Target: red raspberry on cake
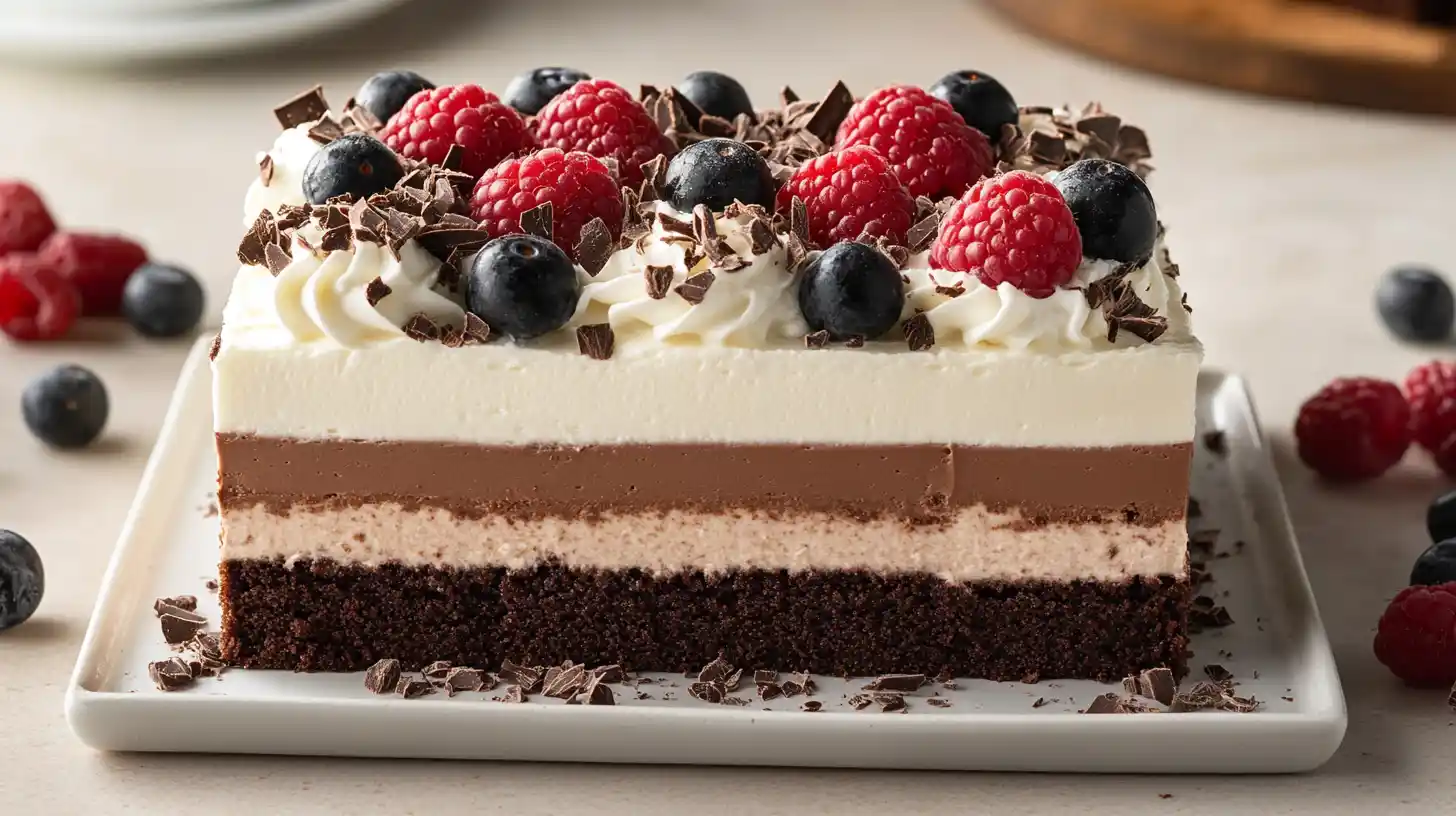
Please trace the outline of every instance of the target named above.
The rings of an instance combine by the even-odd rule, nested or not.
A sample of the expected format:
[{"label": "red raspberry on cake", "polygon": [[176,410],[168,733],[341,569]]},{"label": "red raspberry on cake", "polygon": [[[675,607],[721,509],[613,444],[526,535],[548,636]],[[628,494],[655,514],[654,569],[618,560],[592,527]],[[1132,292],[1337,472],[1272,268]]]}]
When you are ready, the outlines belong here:
[{"label": "red raspberry on cake", "polygon": [[82,314],[86,316],[112,316],[120,314],[123,289],[127,280],[148,258],[146,250],[138,243],[122,236],[63,232],[56,232],[44,243],[39,253],[42,262],[71,282],[81,298]]},{"label": "red raspberry on cake", "polygon": [[34,252],[56,229],[56,225],[43,200],[30,185],[18,181],[0,181],[0,257],[15,252]]},{"label": "red raspberry on cake", "polygon": [[520,219],[522,214],[546,202],[552,203],[553,241],[575,260],[575,251],[583,227],[594,218],[602,218],[615,241],[620,237],[624,214],[624,204],[618,183],[602,161],[581,151],[565,152],[556,148],[548,148],[526,156],[505,161],[485,173],[476,185],[471,200],[471,214],[492,237],[521,232]]},{"label": "red raspberry on cake", "polygon": [[993,172],[997,156],[985,135],[968,125],[950,104],[917,87],[891,86],[874,92],[853,106],[838,130],[837,146],[869,145],[885,157],[912,196],[926,196],[937,199],[947,196],[960,196],[974,183]]},{"label": "red raspberry on cake", "polygon": [[1404,588],[1390,603],[1380,620],[1373,646],[1377,659],[1408,684],[1421,687],[1448,686],[1456,682],[1456,582],[1432,586],[1419,585]]},{"label": "red raspberry on cake", "polygon": [[1407,376],[1404,385],[1405,394],[1410,406],[1415,440],[1425,449],[1435,452],[1449,439],[1456,434],[1456,362],[1436,360],[1414,368]]},{"label": "red raspberry on cake", "polygon": [[852,241],[864,233],[902,245],[906,243],[906,234],[913,223],[916,210],[914,199],[903,186],[886,161],[876,150],[866,145],[856,145],[812,159],[801,165],[777,193],[776,209],[787,214],[794,198],[801,198],[806,204],[810,237],[818,246],[827,247],[840,241]]},{"label": "red raspberry on cake", "polygon": [[1294,429],[1300,458],[1311,468],[1323,476],[1336,481],[1358,481],[1378,476],[1399,462],[1411,441],[1410,409],[1398,387],[1388,381],[1360,377],[1337,379],[1325,386],[1301,406]]},{"label": "red raspberry on cake", "polygon": [[505,158],[533,149],[536,145],[534,136],[519,113],[503,103],[493,94],[475,85],[465,84],[419,91],[390,119],[380,134],[380,138],[391,148],[404,157],[437,165],[443,162],[451,145],[460,145],[464,152],[460,170],[475,178]]},{"label": "red raspberry on cake", "polygon": [[554,147],[566,151],[581,151],[600,158],[611,158],[617,162],[621,183],[634,188],[642,182],[641,165],[660,155],[672,156],[676,150],[641,104],[624,88],[607,80],[594,79],[580,81],[554,98],[538,115],[535,121],[537,139],[543,147]]},{"label": "red raspberry on cake", "polygon": [[985,285],[995,288],[1004,281],[1035,298],[1045,298],[1072,279],[1082,259],[1081,237],[1072,213],[1058,189],[1044,178],[1021,170],[982,180],[951,207],[942,220],[931,253],[931,268],[975,274]]},{"label": "red raspberry on cake", "polygon": [[0,258],[0,331],[15,340],[38,341],[58,339],[67,333],[80,313],[80,300],[75,288],[54,269],[48,266],[36,255],[29,253],[15,253]]}]

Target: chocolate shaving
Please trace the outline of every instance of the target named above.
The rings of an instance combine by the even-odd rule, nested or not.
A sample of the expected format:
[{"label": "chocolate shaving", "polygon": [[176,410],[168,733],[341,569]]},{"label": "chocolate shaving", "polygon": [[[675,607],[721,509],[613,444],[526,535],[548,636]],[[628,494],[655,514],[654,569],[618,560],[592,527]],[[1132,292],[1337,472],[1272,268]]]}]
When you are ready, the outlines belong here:
[{"label": "chocolate shaving", "polygon": [[192,595],[180,595],[175,597],[155,599],[153,608],[155,616],[159,617],[169,609],[178,609],[188,612],[195,612],[197,605],[197,598]]},{"label": "chocolate shaving", "polygon": [[689,277],[672,290],[691,304],[696,305],[702,303],[706,295],[716,278],[713,272],[705,271]]},{"label": "chocolate shaving", "polygon": [[807,248],[815,246],[809,236],[808,216],[805,202],[800,197],[795,196],[792,201],[790,209],[789,226],[790,234],[799,238]]},{"label": "chocolate shaving", "polygon": [[221,350],[222,342],[222,337],[220,331],[214,338],[209,350],[209,361],[215,361]]},{"label": "chocolate shaving", "polygon": [[926,677],[922,674],[893,674],[891,675],[882,675],[862,688],[868,691],[910,692],[917,690],[926,683]]},{"label": "chocolate shaving", "polygon": [[661,154],[640,166],[643,176],[643,181],[638,193],[638,200],[643,203],[655,201],[661,199],[661,191],[665,180],[668,161],[667,156]]},{"label": "chocolate shaving", "polygon": [[435,689],[433,685],[424,679],[407,677],[402,677],[398,682],[395,688],[395,693],[406,699],[414,699],[435,693]]},{"label": "chocolate shaving", "polygon": [[259,161],[259,177],[261,184],[265,187],[269,186],[274,176],[275,168],[273,159],[271,155],[265,153]]},{"label": "chocolate shaving", "polygon": [[547,201],[521,214],[519,224],[521,231],[525,234],[534,236],[549,241],[553,241],[553,205],[551,201]]},{"label": "chocolate shaving", "polygon": [[1083,712],[1085,714],[1115,714],[1126,713],[1117,695],[1109,693],[1096,696]]},{"label": "chocolate shaving", "polygon": [[312,140],[326,145],[346,134],[342,125],[328,116],[324,116],[309,128],[307,134]]},{"label": "chocolate shaving", "polygon": [[964,294],[966,290],[964,282],[958,282],[952,286],[937,285],[934,290],[937,293],[952,298],[958,297]]},{"label": "chocolate shaving", "polygon": [[206,627],[206,618],[192,611],[172,606],[164,606],[158,615],[162,634],[168,644],[177,645],[186,643]]},{"label": "chocolate shaving", "polygon": [[825,348],[829,345],[830,339],[830,333],[826,330],[819,330],[805,335],[804,339],[806,348],[815,350]]},{"label": "chocolate shaving", "polygon": [[943,708],[947,708],[952,706],[951,701],[944,698],[937,697],[927,698],[925,702],[932,707]]},{"label": "chocolate shaving", "polygon": [[912,351],[921,351],[929,349],[935,345],[935,336],[933,327],[925,313],[913,315],[905,323],[903,329],[908,348]]},{"label": "chocolate shaving", "polygon": [[689,694],[696,699],[715,704],[721,704],[726,695],[722,685],[716,682],[699,681],[689,684]]},{"label": "chocolate shaving", "polygon": [[499,702],[508,703],[524,703],[527,699],[527,694],[520,685],[512,685],[507,688],[502,696],[493,699]]},{"label": "chocolate shaving", "polygon": [[607,360],[612,356],[614,348],[614,333],[610,325],[606,323],[579,326],[576,332],[577,340],[580,353],[595,360]]},{"label": "chocolate shaving", "polygon": [[803,705],[799,706],[799,711],[806,711],[812,714],[817,711],[824,711],[824,704],[816,700],[805,700]]},{"label": "chocolate shaving", "polygon": [[395,690],[399,682],[401,674],[401,664],[397,659],[387,658],[378,661],[366,670],[364,680],[365,688],[373,694],[389,694]]},{"label": "chocolate shaving", "polygon": [[288,129],[322,118],[328,113],[328,106],[321,85],[316,86],[294,97],[274,109],[274,114],[283,128]]},{"label": "chocolate shaving", "polygon": [[857,710],[862,710],[866,708],[874,702],[872,695],[860,693],[853,695],[847,699],[847,703]]},{"label": "chocolate shaving", "polygon": [[1000,170],[1020,169],[1041,174],[1064,169],[1082,158],[1106,158],[1126,165],[1141,177],[1146,177],[1151,170],[1146,161],[1152,156],[1146,134],[1139,128],[1122,123],[1120,118],[1107,112],[1096,102],[1079,110],[1027,107],[1020,109],[1020,127],[1008,126],[998,143]]},{"label": "chocolate shaving", "polygon": [[449,661],[433,661],[422,669],[421,673],[427,679],[443,681],[450,671],[453,664]]},{"label": "chocolate shaving", "polygon": [[1204,671],[1211,681],[1218,683],[1227,683],[1233,680],[1233,674],[1220,664],[1208,664],[1204,666]]},{"label": "chocolate shaving", "polygon": [[[416,238],[419,245],[437,257],[451,254],[454,250],[473,251],[483,247],[490,239],[488,234],[473,226],[464,228],[449,226],[437,226],[422,231]],[[442,220],[439,225],[445,225]]]},{"label": "chocolate shaving", "polygon": [[773,231],[771,222],[761,217],[754,217],[749,223],[748,228],[751,251],[756,255],[765,254],[778,245],[778,240]]},{"label": "chocolate shaving", "polygon": [[715,683],[722,683],[733,671],[732,665],[727,663],[720,654],[717,658],[704,666],[697,674],[697,678],[700,682]]},{"label": "chocolate shaving", "polygon": [[1157,667],[1123,679],[1123,687],[1128,693],[1157,700],[1164,705],[1170,705],[1176,692],[1176,681],[1171,670],[1164,667]]},{"label": "chocolate shaving", "polygon": [[1043,697],[1039,697],[1032,703],[1032,707],[1035,709],[1043,707],[1050,703]]},{"label": "chocolate shaving", "polygon": [[600,678],[602,682],[609,683],[622,683],[626,678],[626,674],[619,664],[611,664],[595,668],[592,672],[594,676]]},{"label": "chocolate shaving", "polygon": [[614,249],[612,237],[604,221],[598,217],[588,222],[582,229],[579,241],[575,249],[575,258],[590,277],[594,277],[604,268]]},{"label": "chocolate shaving", "polygon": [[772,683],[777,681],[778,677],[778,672],[770,669],[759,669],[754,671],[753,679],[755,683]]},{"label": "chocolate shaving", "polygon": [[409,318],[402,328],[405,335],[411,339],[421,342],[440,339],[442,335],[440,326],[423,313],[417,313]]},{"label": "chocolate shaving", "polygon": [[368,286],[364,287],[364,299],[368,302],[370,306],[378,306],[380,301],[388,297],[394,290],[389,288],[389,284],[385,283],[383,278],[376,278],[370,282]]},{"label": "chocolate shaving", "polygon": [[907,241],[911,252],[916,253],[922,252],[928,249],[934,241],[938,233],[939,225],[943,217],[942,213],[937,212],[921,219],[914,224],[907,233]]},{"label": "chocolate shaving", "polygon": [[768,701],[783,696],[783,689],[775,682],[759,682],[755,684],[757,692],[761,700]]},{"label": "chocolate shaving", "polygon": [[842,81],[838,81],[819,103],[810,119],[804,126],[804,130],[814,135],[822,144],[833,144],[839,127],[854,104],[853,94]]},{"label": "chocolate shaving", "polygon": [[561,699],[569,699],[587,683],[587,675],[584,667],[580,664],[572,664],[568,666],[554,667],[547,670],[541,691],[549,697]]},{"label": "chocolate shaving", "polygon": [[483,344],[488,341],[491,335],[491,329],[485,321],[473,313],[467,312],[464,319],[464,323],[462,331],[463,345],[474,345]]},{"label": "chocolate shaving", "polygon": [[669,266],[647,265],[644,274],[647,294],[651,299],[659,300],[666,297],[674,277],[673,267]]},{"label": "chocolate shaving", "polygon": [[449,670],[445,677],[443,683],[448,695],[453,697],[457,692],[477,692],[491,689],[495,683],[494,679],[487,673],[479,669],[466,667],[457,667]]},{"label": "chocolate shaving", "polygon": [[440,166],[444,169],[454,171],[460,170],[464,157],[464,148],[458,144],[451,144]]},{"label": "chocolate shaving", "polygon": [[1090,308],[1100,308],[1108,325],[1107,342],[1115,342],[1120,331],[1127,331],[1147,342],[1152,343],[1165,332],[1168,326],[1167,318],[1158,314],[1156,310],[1138,298],[1132,286],[1125,278],[1125,274],[1115,274],[1088,285],[1084,292]]},{"label": "chocolate shaving", "polygon": [[881,713],[903,712],[907,710],[908,706],[903,695],[899,694],[874,694],[875,702],[879,704]]},{"label": "chocolate shaving", "polygon": [[811,676],[806,673],[791,674],[789,679],[780,684],[786,697],[792,697],[799,694],[811,695],[815,688],[815,684]]},{"label": "chocolate shaving", "polygon": [[679,219],[660,211],[657,215],[658,226],[665,232],[680,235],[697,241],[697,232],[693,224]]},{"label": "chocolate shaving", "polygon": [[195,676],[187,662],[177,656],[165,660],[148,663],[148,675],[159,691],[168,692],[176,691],[189,687],[195,683]]},{"label": "chocolate shaving", "polygon": [[605,705],[615,705],[615,694],[601,675],[593,673],[587,679],[584,687],[568,700],[568,704]]}]

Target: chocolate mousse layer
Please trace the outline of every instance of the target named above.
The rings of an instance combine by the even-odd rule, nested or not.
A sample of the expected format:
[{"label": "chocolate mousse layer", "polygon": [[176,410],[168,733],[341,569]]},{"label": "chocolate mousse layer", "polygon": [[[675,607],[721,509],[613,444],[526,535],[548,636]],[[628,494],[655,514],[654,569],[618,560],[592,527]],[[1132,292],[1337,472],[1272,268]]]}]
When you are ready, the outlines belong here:
[{"label": "chocolate mousse layer", "polygon": [[1189,584],[1169,577],[1120,581],[948,583],[925,573],[878,574],[859,570],[757,570],[653,576],[634,570],[581,570],[550,563],[524,570],[341,565],[331,560],[269,560],[226,561],[222,566],[223,646],[226,659],[238,667],[311,671],[358,671],[383,658],[396,658],[411,670],[436,660],[493,668],[507,658],[526,665],[556,665],[567,659],[643,671],[694,671],[720,654],[735,665],[829,674],[941,673],[1001,680],[1076,678],[1111,680],[1159,665],[1184,673]]},{"label": "chocolate mousse layer", "polygon": [[605,512],[628,513],[683,509],[711,512],[735,509],[830,512],[865,517],[896,515],[919,521],[936,522],[951,508],[981,505],[996,511],[1017,509],[1028,523],[1088,523],[1114,519],[1147,526],[1184,517],[1192,444],[1075,448],[997,447],[926,445],[665,444],[566,446],[484,446],[452,443],[308,440],[217,434],[221,507],[263,505],[283,514],[296,506],[393,502],[408,507],[442,507],[467,518],[486,515],[588,517]]}]

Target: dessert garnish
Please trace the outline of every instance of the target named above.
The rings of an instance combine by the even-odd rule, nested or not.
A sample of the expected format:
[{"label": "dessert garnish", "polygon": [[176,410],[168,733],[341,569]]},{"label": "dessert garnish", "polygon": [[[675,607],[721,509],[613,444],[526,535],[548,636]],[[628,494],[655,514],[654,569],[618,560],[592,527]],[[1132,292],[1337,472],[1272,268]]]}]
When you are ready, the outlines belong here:
[{"label": "dessert garnish", "polygon": [[868,245],[856,242],[841,242],[829,248],[810,262],[799,288],[799,304],[811,331],[826,330],[831,339],[844,341],[852,338],[875,339],[887,333],[899,320],[904,300],[904,283],[894,264],[887,256]]},{"label": "dessert garnish", "polygon": [[141,335],[154,338],[172,338],[190,333],[199,323],[204,312],[205,296],[202,286],[190,272],[172,265],[149,261],[140,266],[126,281],[122,299],[122,312],[131,326]]},{"label": "dessert garnish", "polygon": [[618,84],[605,80],[593,79],[580,81],[557,96],[541,110],[534,123],[537,139],[542,147],[556,147],[566,151],[580,150],[602,158],[612,158],[617,162],[621,184],[635,188],[643,182],[643,165],[660,155],[671,156],[676,150],[640,103]]},{"label": "dessert garnish", "polygon": [[985,285],[993,288],[1005,281],[1033,298],[1045,298],[1072,279],[1082,259],[1082,242],[1074,217],[1058,189],[1044,178],[1019,170],[980,181],[952,206],[941,221],[938,236],[932,248],[931,264],[934,268],[975,274]]},{"label": "dessert garnish", "polygon": [[[908,86],[892,86],[875,91],[855,104],[839,127],[836,148],[861,144],[870,145],[882,153],[912,196],[960,196],[973,184],[992,173],[996,164],[995,152],[984,134],[970,126],[950,104],[922,89]],[[925,161],[927,156],[934,156],[935,161]]]},{"label": "dessert garnish", "polygon": [[982,132],[993,145],[999,143],[1006,128],[1017,126],[1019,119],[1018,107],[1007,89],[992,76],[973,70],[963,70],[947,74],[928,89],[931,95],[950,104],[968,125]]},{"label": "dessert garnish", "polygon": [[490,168],[508,157],[526,152],[537,146],[537,140],[520,113],[500,101],[495,95],[475,85],[465,84],[436,88],[419,92],[388,120],[378,136],[386,145],[405,158],[442,166],[452,147],[458,146],[459,170],[472,178],[477,178]]},{"label": "dessert garnish", "polygon": [[704,70],[689,74],[675,86],[676,91],[693,104],[702,114],[730,122],[740,115],[755,118],[754,108],[748,93],[736,79],[718,72]]},{"label": "dessert garnish", "polygon": [[407,104],[419,91],[432,90],[437,86],[413,71],[403,70],[391,70],[378,73],[369,78],[359,89],[354,99],[357,105],[365,109],[380,123],[386,122]]},{"label": "dessert garnish", "polygon": [[1390,270],[1381,280],[1376,291],[1376,304],[1378,313],[1388,329],[1398,338],[1406,341],[1428,343],[1444,341],[1450,337],[1456,318],[1456,299],[1450,286],[1438,272],[1427,267],[1407,265]]},{"label": "dessert garnish", "polygon": [[[488,170],[476,185],[470,199],[471,215],[492,238],[523,231],[553,241],[574,260],[581,261],[576,251],[588,223],[599,219],[607,229],[610,245],[621,236],[625,207],[619,184],[602,161],[584,152],[546,148],[522,157],[509,159]],[[544,212],[544,225],[539,223]]]},{"label": "dessert garnish", "polygon": [[660,192],[664,201],[679,212],[690,212],[700,205],[719,213],[736,202],[748,205],[754,204],[767,208],[774,205],[775,183],[766,162],[758,153],[745,143],[725,138],[715,138],[697,142],[682,150],[669,162]]},{"label": "dessert garnish", "polygon": [[44,571],[40,556],[30,542],[12,531],[0,529],[0,632],[19,625],[32,616],[40,604],[45,588]]},{"label": "dessert garnish", "polygon": [[535,115],[550,101],[577,83],[591,78],[587,73],[575,69],[559,67],[542,67],[517,76],[507,86],[502,100],[523,115]]},{"label": "dessert garnish", "polygon": [[467,309],[483,320],[495,332],[502,332],[518,339],[529,339],[560,328],[573,316],[581,291],[581,285],[571,260],[556,244],[535,237],[518,234],[496,239],[487,244],[474,258],[466,280]]},{"label": "dessert garnish", "polygon": [[1106,159],[1090,158],[1078,161],[1057,175],[1054,183],[1074,217],[1081,236],[1083,254],[1090,258],[1112,260],[1136,266],[1146,264],[1151,257],[1159,230],[1156,210],[1152,196],[1144,181],[1125,166]]},{"label": "dessert garnish", "polygon": [[372,693],[381,695],[392,693],[398,684],[401,674],[401,666],[399,660],[387,658],[378,661],[366,670],[364,680],[365,687]]},{"label": "dessert garnish", "polygon": [[879,151],[867,145],[854,145],[811,159],[798,167],[777,193],[777,211],[787,216],[794,198],[803,199],[807,212],[809,237],[818,246],[828,246],[836,242],[856,240],[864,236],[887,239],[890,243],[905,245],[916,215],[916,203]]},{"label": "dessert garnish", "polygon": [[109,401],[106,389],[99,377],[89,370],[75,365],[61,365],[30,382],[22,393],[21,402],[23,418],[31,433],[48,445],[62,450],[86,447],[99,436],[109,416]]},{"label": "dessert garnish", "polygon": [[308,202],[320,206],[339,196],[366,198],[393,188],[404,175],[404,169],[395,152],[374,136],[362,133],[342,135],[328,143],[313,156],[304,170],[303,191]]}]

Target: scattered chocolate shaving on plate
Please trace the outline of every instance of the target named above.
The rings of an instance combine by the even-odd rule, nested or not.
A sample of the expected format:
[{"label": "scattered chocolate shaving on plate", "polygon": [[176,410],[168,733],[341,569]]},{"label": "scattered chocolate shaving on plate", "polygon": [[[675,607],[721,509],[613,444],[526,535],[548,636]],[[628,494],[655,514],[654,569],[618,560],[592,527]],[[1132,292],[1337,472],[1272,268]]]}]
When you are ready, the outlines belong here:
[{"label": "scattered chocolate shaving on plate", "polygon": [[619,664],[610,664],[595,668],[592,672],[593,675],[601,679],[601,682],[610,683],[620,683],[626,681],[626,674]]},{"label": "scattered chocolate shaving on plate", "polygon": [[218,582],[214,579],[209,579],[205,584],[205,586],[208,591],[215,592],[218,590],[219,586]]},{"label": "scattered chocolate shaving on plate", "polygon": [[921,674],[893,674],[880,676],[862,688],[868,691],[908,692],[916,691],[927,682],[925,675]]},{"label": "scattered chocolate shaving on plate", "polygon": [[519,221],[519,225],[523,233],[549,241],[553,241],[553,202],[547,201],[521,214]]},{"label": "scattered chocolate shaving on plate", "polygon": [[770,669],[760,669],[755,670],[753,678],[755,683],[767,683],[776,682],[778,678],[778,672]]},{"label": "scattered chocolate shaving on plate", "polygon": [[697,305],[703,302],[709,289],[717,278],[712,271],[705,271],[689,277],[672,290],[692,305]]},{"label": "scattered chocolate shaving on plate", "polygon": [[587,677],[585,685],[566,702],[570,704],[603,705],[615,705],[615,694],[600,674],[592,673]]},{"label": "scattered chocolate shaving on plate", "polygon": [[365,688],[372,693],[382,695],[394,692],[399,683],[401,675],[401,666],[399,660],[387,658],[378,661],[366,670],[364,680]]},{"label": "scattered chocolate shaving on plate", "polygon": [[529,667],[516,664],[508,659],[502,662],[502,667],[498,674],[502,681],[521,686],[524,693],[535,693],[542,681],[543,669],[536,667]]},{"label": "scattered chocolate shaving on plate", "polygon": [[756,690],[761,700],[768,701],[783,696],[783,691],[777,682],[769,681],[756,683]]},{"label": "scattered chocolate shaving on plate", "polygon": [[880,712],[884,713],[903,712],[908,710],[908,704],[903,695],[890,693],[881,693],[873,695],[874,701],[880,705]]},{"label": "scattered chocolate shaving on plate", "polygon": [[952,702],[948,699],[937,697],[927,698],[926,702],[929,706],[940,708],[948,708],[952,706]]},{"label": "scattered chocolate shaving on plate", "polygon": [[477,692],[492,689],[496,681],[487,673],[479,669],[467,667],[454,667],[449,670],[443,680],[443,684],[449,696],[453,696],[460,692]]},{"label": "scattered chocolate shaving on plate", "polygon": [[800,708],[801,711],[812,713],[821,711],[823,706],[822,702],[815,700],[808,700],[803,703]]},{"label": "scattered chocolate shaving on plate", "polygon": [[577,261],[590,277],[594,277],[602,271],[614,250],[614,244],[611,234],[603,220],[598,217],[591,220],[583,227],[575,251]]},{"label": "scattered chocolate shaving on plate", "polygon": [[288,129],[320,119],[328,113],[328,105],[321,85],[317,85],[303,92],[274,108],[274,114],[283,128]]},{"label": "scattered chocolate shaving on plate", "polygon": [[190,595],[182,595],[173,597],[155,599],[153,607],[155,616],[159,617],[169,608],[178,609],[189,612],[195,612],[197,605],[197,597]]},{"label": "scattered chocolate shaving on plate", "polygon": [[1220,664],[1208,664],[1204,666],[1204,671],[1210,680],[1217,683],[1226,683],[1233,680],[1234,675]]},{"label": "scattered chocolate shaving on plate", "polygon": [[518,685],[509,685],[502,696],[492,698],[496,701],[506,703],[522,703],[526,702],[527,698],[526,692]]},{"label": "scattered chocolate shaving on plate", "polygon": [[452,668],[452,662],[440,660],[431,662],[422,669],[421,673],[426,679],[443,681]]},{"label": "scattered chocolate shaving on plate", "polygon": [[381,277],[375,277],[367,286],[365,291],[367,303],[372,307],[377,305],[379,302],[392,293],[391,287],[384,283]]},{"label": "scattered chocolate shaving on plate", "polygon": [[148,663],[148,675],[159,691],[167,692],[176,691],[189,687],[195,683],[195,676],[187,662],[177,656],[165,660]]},{"label": "scattered chocolate shaving on plate", "polygon": [[702,701],[715,704],[721,704],[726,695],[721,684],[714,682],[698,681],[690,684],[688,690],[691,696]]},{"label": "scattered chocolate shaving on plate", "polygon": [[859,693],[849,697],[846,702],[857,710],[862,710],[866,708],[874,702],[873,697],[869,694],[863,693]]},{"label": "scattered chocolate shaving on plate", "polygon": [[790,675],[789,679],[780,683],[782,689],[786,697],[792,697],[800,694],[811,695],[815,689],[815,684],[811,676],[806,673],[795,673]]},{"label": "scattered chocolate shaving on plate", "polygon": [[541,691],[547,696],[560,699],[569,699],[587,683],[587,674],[583,665],[579,664],[572,664],[568,661],[569,665],[549,668],[545,675]]},{"label": "scattered chocolate shaving on plate", "polygon": [[406,699],[414,699],[435,693],[435,689],[433,685],[424,679],[408,677],[402,677],[398,682],[395,689],[396,694]]},{"label": "scattered chocolate shaving on plate", "polygon": [[1034,709],[1043,707],[1049,704],[1046,698],[1039,697],[1031,704]]},{"label": "scattered chocolate shaving on plate", "polygon": [[614,332],[610,325],[606,323],[579,326],[576,332],[578,346],[580,353],[594,360],[607,360],[612,356],[614,349]]},{"label": "scattered chocolate shaving on plate", "polygon": [[1202,438],[1205,448],[1211,452],[1221,456],[1226,454],[1228,450],[1227,445],[1227,440],[1225,432],[1220,430],[1213,430],[1203,433]]},{"label": "scattered chocolate shaving on plate", "polygon": [[1106,693],[1097,696],[1082,713],[1087,714],[1115,714],[1124,713],[1121,702],[1116,694]]},{"label": "scattered chocolate shaving on plate", "polygon": [[159,604],[158,616],[162,634],[167,643],[177,645],[186,643],[206,627],[206,618],[192,611],[175,606]]},{"label": "scattered chocolate shaving on plate", "polygon": [[1172,671],[1165,667],[1157,667],[1123,679],[1122,683],[1125,691],[1130,694],[1153,699],[1164,705],[1170,705],[1178,687]]},{"label": "scattered chocolate shaving on plate", "polygon": [[934,329],[927,315],[921,313],[913,316],[906,321],[903,328],[908,348],[912,351],[921,351],[930,349],[935,343],[935,336]]},{"label": "scattered chocolate shaving on plate", "polygon": [[674,275],[673,266],[647,265],[644,274],[647,294],[651,298],[657,300],[665,298],[671,285]]}]

